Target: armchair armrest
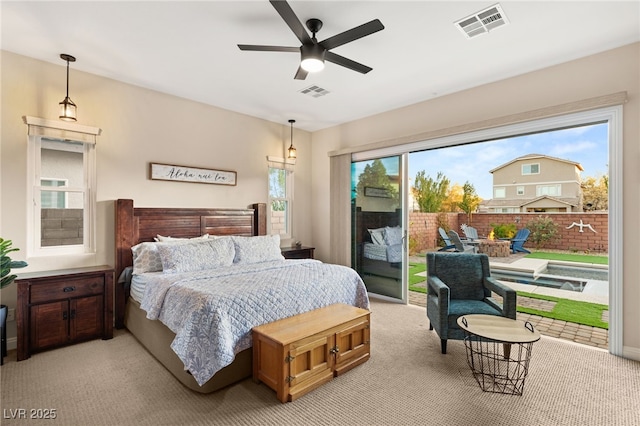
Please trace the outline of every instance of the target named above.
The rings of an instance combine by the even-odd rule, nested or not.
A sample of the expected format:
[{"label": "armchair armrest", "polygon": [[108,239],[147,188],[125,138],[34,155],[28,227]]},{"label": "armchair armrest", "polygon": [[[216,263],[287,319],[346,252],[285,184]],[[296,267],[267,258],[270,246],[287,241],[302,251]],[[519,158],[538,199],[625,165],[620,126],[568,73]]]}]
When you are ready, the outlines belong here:
[{"label": "armchair armrest", "polygon": [[496,305],[496,308],[500,309],[505,317],[516,319],[517,303],[517,294],[515,290],[491,277],[485,277],[484,282],[485,287],[490,290],[501,296],[503,300],[502,303],[502,307]]},{"label": "armchair armrest", "polygon": [[[433,294],[439,299],[445,301],[448,306],[449,298],[449,288],[443,281],[438,278],[434,276],[428,276],[427,281],[428,288],[428,294]],[[429,290],[434,290],[431,293]]]}]

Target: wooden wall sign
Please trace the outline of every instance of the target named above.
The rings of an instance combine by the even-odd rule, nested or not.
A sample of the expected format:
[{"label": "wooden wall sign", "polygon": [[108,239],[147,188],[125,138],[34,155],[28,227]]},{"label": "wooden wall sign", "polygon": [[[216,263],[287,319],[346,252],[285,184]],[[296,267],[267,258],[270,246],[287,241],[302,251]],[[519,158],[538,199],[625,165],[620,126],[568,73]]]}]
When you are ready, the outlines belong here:
[{"label": "wooden wall sign", "polygon": [[184,166],[159,164],[157,163],[150,163],[150,178],[153,180],[162,180],[214,184],[236,186],[237,173],[233,171],[197,168]]}]

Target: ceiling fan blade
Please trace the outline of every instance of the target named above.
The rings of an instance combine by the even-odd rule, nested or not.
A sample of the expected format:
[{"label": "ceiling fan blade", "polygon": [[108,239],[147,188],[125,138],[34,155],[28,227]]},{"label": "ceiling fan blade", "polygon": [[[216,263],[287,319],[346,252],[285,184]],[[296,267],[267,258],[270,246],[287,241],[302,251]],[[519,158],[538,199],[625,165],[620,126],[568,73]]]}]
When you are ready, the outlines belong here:
[{"label": "ceiling fan blade", "polygon": [[295,52],[299,53],[301,48],[297,47],[275,46],[252,45],[238,44],[239,49],[245,51],[266,51],[289,52]]},{"label": "ceiling fan blade", "polygon": [[299,66],[295,76],[294,79],[299,80],[305,80],[308,74],[308,71],[304,70],[301,66]]},{"label": "ceiling fan blade", "polygon": [[328,50],[342,45],[382,30],[384,27],[380,20],[376,19],[331,37],[319,43],[323,47]]},{"label": "ceiling fan blade", "polygon": [[325,60],[358,72],[365,74],[373,69],[369,67],[349,59],[329,51],[327,51],[325,55]]},{"label": "ceiling fan blade", "polygon": [[302,44],[313,44],[313,42],[309,36],[305,28],[286,1],[282,0],[269,0],[272,5],[291,29]]}]

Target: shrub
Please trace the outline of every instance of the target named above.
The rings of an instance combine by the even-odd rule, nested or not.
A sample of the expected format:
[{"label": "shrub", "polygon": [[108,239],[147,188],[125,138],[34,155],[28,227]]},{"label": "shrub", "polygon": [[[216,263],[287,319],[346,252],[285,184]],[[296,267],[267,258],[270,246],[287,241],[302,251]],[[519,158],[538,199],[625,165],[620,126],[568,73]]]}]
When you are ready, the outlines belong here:
[{"label": "shrub", "polygon": [[516,236],[517,230],[517,226],[513,223],[508,223],[506,224],[489,224],[493,229],[495,239],[496,238],[505,238],[510,239]]},{"label": "shrub", "polygon": [[527,227],[530,231],[529,239],[535,246],[537,250],[546,243],[559,237],[559,226],[548,216],[543,217],[541,216],[528,222]]}]

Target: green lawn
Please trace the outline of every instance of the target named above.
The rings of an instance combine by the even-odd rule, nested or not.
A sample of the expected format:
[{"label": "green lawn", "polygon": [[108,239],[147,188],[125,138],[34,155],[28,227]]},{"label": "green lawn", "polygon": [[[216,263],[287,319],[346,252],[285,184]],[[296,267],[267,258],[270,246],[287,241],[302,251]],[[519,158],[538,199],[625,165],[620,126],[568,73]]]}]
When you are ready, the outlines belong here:
[{"label": "green lawn", "polygon": [[[546,296],[524,292],[518,292],[519,296],[556,302],[554,309],[550,312],[533,309],[520,306],[517,307],[518,312],[526,313],[554,319],[606,329],[608,329],[608,323],[602,321],[602,312],[608,310],[608,306],[599,304],[578,301],[550,296]],[[608,256],[603,256],[568,253],[540,252],[533,252],[525,257],[533,258],[564,261],[598,264],[608,265]],[[419,263],[410,263],[409,268],[409,290],[422,293],[426,293],[426,287],[417,287],[416,284],[424,282],[426,278],[415,274],[426,271],[426,265],[423,261]]]},{"label": "green lawn", "polygon": [[602,314],[609,309],[607,305],[598,304],[554,297],[523,292],[517,292],[518,296],[528,297],[535,299],[557,302],[552,311],[548,312],[520,306],[516,307],[518,312],[526,313],[554,319],[606,329],[608,329],[608,323],[602,321]]},{"label": "green lawn", "polygon": [[608,265],[608,256],[595,255],[591,255],[571,253],[563,253],[547,252],[542,251],[538,252],[533,252],[524,257],[531,258],[551,260],[564,261],[587,263],[606,265]]}]

